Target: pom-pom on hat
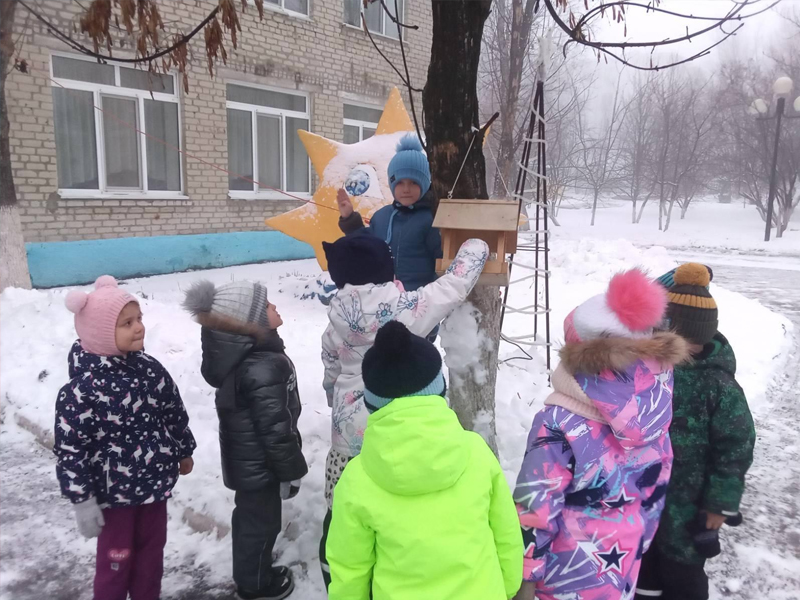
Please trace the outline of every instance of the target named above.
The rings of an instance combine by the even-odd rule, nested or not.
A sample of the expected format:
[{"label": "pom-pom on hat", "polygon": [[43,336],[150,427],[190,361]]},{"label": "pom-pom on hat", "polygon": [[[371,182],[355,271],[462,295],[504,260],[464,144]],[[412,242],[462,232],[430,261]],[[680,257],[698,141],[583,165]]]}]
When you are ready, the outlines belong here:
[{"label": "pom-pom on hat", "polygon": [[446,391],[446,385],[441,369],[442,363],[441,356],[435,346],[423,338],[412,334],[403,324],[396,321],[389,321],[377,332],[374,344],[365,354],[362,364],[362,372],[365,389],[365,403],[368,409],[373,412],[387,405],[394,399],[415,396],[444,395]]},{"label": "pom-pom on hat", "polygon": [[605,337],[644,338],[651,336],[654,328],[662,322],[667,304],[667,295],[665,289],[638,268],[617,274],[611,279],[606,293],[594,296],[579,306],[569,314],[564,323],[565,338],[568,343],[580,342]]},{"label": "pom-pom on hat", "polygon": [[94,291],[87,293],[81,290],[71,290],[64,301],[67,309],[74,314],[75,328],[85,351],[96,355],[111,356],[124,354],[116,346],[115,336],[117,320],[122,309],[128,304],[132,302],[138,303],[138,299],[128,292],[118,287],[117,281],[111,275],[103,275],[96,280]]},{"label": "pom-pom on hat", "polygon": [[668,291],[669,304],[667,310],[667,325],[679,334],[691,342],[702,346],[711,341],[718,329],[718,308],[708,289],[711,278],[711,274],[708,268],[698,263],[686,263],[679,266],[673,273],[673,284]]},{"label": "pom-pom on hat", "polygon": [[381,284],[393,281],[395,274],[393,261],[390,248],[383,240],[367,233],[354,233],[343,237],[332,243],[322,242],[328,265],[328,271],[335,285],[340,289],[347,285]]},{"label": "pom-pom on hat", "polygon": [[431,184],[430,166],[417,135],[409,134],[401,139],[396,149],[396,153],[388,165],[389,184],[393,195],[398,182],[403,179],[409,179],[417,183],[421,189],[420,198],[427,193]]}]

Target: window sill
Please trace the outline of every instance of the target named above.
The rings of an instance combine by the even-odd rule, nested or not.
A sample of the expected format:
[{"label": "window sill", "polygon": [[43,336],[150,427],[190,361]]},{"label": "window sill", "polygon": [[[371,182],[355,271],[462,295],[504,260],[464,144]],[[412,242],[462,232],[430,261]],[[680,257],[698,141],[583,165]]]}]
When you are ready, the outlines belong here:
[{"label": "window sill", "polygon": [[281,201],[310,201],[312,197],[311,193],[291,192],[286,192],[300,199],[299,200],[281,193],[275,192],[258,192],[236,191],[229,191],[228,195],[229,199],[234,200],[258,201],[258,200]]},{"label": "window sill", "polygon": [[265,13],[268,11],[277,14],[283,15],[287,17],[309,22],[313,21],[310,16],[305,14],[293,11],[288,10],[282,7],[276,6],[268,2],[264,2]]},{"label": "window sill", "polygon": [[90,200],[94,199],[107,200],[159,200],[190,201],[189,197],[181,193],[171,192],[143,191],[109,192],[101,192],[94,190],[66,189],[59,189],[58,193],[62,200]]},{"label": "window sill", "polygon": [[[383,40],[387,42],[393,42],[399,44],[399,39],[388,36],[387,35],[370,30],[370,34],[371,34],[373,38]],[[362,27],[358,27],[347,23],[342,23],[342,29],[349,30],[355,32],[359,32],[367,36]]]}]

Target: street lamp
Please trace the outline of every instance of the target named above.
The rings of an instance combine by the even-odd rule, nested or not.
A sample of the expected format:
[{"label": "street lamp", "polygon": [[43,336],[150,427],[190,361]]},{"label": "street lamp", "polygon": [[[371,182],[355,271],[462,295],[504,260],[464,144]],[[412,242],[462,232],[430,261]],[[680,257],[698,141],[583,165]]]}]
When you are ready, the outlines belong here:
[{"label": "street lamp", "polygon": [[[791,94],[793,87],[793,81],[788,77],[784,76],[777,79],[773,85],[773,91],[777,100],[775,117],[766,116],[769,111],[767,103],[762,99],[755,99],[747,111],[752,115],[764,115],[757,116],[757,120],[767,120],[776,119],[776,131],[767,207],[765,237],[765,241],[770,241],[772,215],[777,183],[777,164],[781,126],[784,115],[786,99]],[[800,113],[800,95],[793,101],[793,108],[795,112]],[[786,118],[800,118],[800,116],[786,116]]]}]

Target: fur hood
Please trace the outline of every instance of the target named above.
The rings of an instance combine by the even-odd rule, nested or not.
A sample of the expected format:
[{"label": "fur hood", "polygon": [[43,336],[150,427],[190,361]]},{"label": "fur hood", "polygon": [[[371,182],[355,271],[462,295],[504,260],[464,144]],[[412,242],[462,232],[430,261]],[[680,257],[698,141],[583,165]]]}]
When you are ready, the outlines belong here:
[{"label": "fur hood", "polygon": [[268,338],[274,331],[261,327],[256,323],[245,323],[230,317],[210,312],[202,312],[195,315],[195,320],[203,327],[215,331],[246,336],[254,338],[258,342],[262,342]]},{"label": "fur hood", "polygon": [[561,363],[569,373],[596,374],[608,369],[615,371],[624,371],[639,359],[648,358],[658,360],[663,366],[671,368],[687,360],[690,356],[688,342],[678,335],[670,332],[660,332],[649,338],[641,339],[634,339],[618,337],[600,338],[584,342],[568,343],[559,351]]}]

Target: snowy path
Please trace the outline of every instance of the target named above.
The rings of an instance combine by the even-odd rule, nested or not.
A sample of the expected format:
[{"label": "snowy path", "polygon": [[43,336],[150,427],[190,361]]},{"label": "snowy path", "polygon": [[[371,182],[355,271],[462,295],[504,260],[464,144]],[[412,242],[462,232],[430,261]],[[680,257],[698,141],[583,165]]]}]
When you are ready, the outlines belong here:
[{"label": "snowy path", "polygon": [[[797,366],[800,361],[800,347],[796,343],[793,356],[787,363],[791,369],[782,380],[776,381],[770,393],[771,408],[756,415],[757,441],[754,464],[749,473],[742,509],[745,520],[742,526],[736,529],[727,528],[723,536],[723,554],[709,563],[709,570],[712,580],[712,598],[791,600],[800,600],[800,425],[800,376]],[[714,281],[732,290],[757,299],[766,306],[789,317],[796,327],[795,331],[800,341],[800,270],[728,266],[709,255],[706,260],[714,270]]]},{"label": "snowy path", "polygon": [[[759,437],[755,461],[744,502],[745,524],[737,530],[727,530],[724,541],[725,554],[711,563],[714,598],[800,600],[800,426],[799,382],[796,372],[776,383],[769,397],[772,402],[756,416]],[[9,421],[0,427],[0,493],[0,600],[90,600],[93,565],[93,543],[77,537],[69,504],[59,498],[51,454],[41,448]],[[221,600],[235,597],[231,585],[208,584],[209,565],[199,565],[195,555],[203,546],[218,547],[198,539],[178,518],[171,518],[163,600]],[[706,257],[715,270],[715,281],[788,315],[800,331],[800,270],[775,270],[761,263],[755,268]],[[791,364],[798,364],[797,347]],[[227,553],[215,553],[227,560]],[[227,572],[227,564],[217,571]]]},{"label": "snowy path", "polygon": [[[26,436],[4,425],[0,430],[0,452],[2,501],[0,505],[0,533],[2,600],[89,600],[91,596],[91,582],[93,575],[94,543],[77,538],[73,513],[68,503],[61,499],[54,472],[52,455]],[[231,589],[212,589],[202,580],[203,571],[194,568],[191,557],[168,552],[165,568],[165,588],[182,589],[183,593],[164,596],[164,600],[220,600],[234,597]],[[186,525],[170,522],[170,536],[174,536],[176,527],[186,530]]]}]

